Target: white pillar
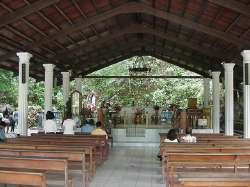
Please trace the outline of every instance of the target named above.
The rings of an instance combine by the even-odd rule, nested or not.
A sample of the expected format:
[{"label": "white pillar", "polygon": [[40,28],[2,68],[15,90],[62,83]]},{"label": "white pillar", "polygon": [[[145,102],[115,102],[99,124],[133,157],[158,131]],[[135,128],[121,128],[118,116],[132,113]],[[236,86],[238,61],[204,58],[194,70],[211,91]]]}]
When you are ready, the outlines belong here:
[{"label": "white pillar", "polygon": [[241,54],[243,57],[243,88],[244,100],[243,98],[244,106],[244,138],[250,138],[250,50],[243,50]]},{"label": "white pillar", "polygon": [[76,84],[76,90],[80,92],[81,94],[82,90],[82,78],[75,78]]},{"label": "white pillar", "polygon": [[48,113],[47,112],[47,111],[51,111],[52,109],[52,104],[53,88],[53,70],[55,66],[56,65],[50,64],[43,64],[43,65],[45,69],[45,90],[44,95],[45,99],[44,110],[44,114]]},{"label": "white pillar", "polygon": [[20,52],[16,54],[19,58],[19,84],[18,103],[18,130],[20,134],[20,135],[27,136],[27,124],[28,106],[28,91],[29,71],[29,63],[30,59],[32,56],[33,55],[27,52]]},{"label": "white pillar", "polygon": [[203,99],[204,107],[208,107],[209,106],[210,94],[210,78],[206,78],[202,81],[204,81],[203,83],[204,87],[203,94]]},{"label": "white pillar", "polygon": [[61,72],[61,73],[63,77],[63,90],[64,102],[65,107],[66,105],[66,104],[69,98],[70,84],[70,72]]},{"label": "white pillar", "polygon": [[226,63],[224,64],[225,74],[224,72],[225,80],[225,135],[232,136],[234,135],[234,99],[233,88],[234,90],[233,83],[233,69],[235,65],[234,63]]},{"label": "white pillar", "polygon": [[220,133],[220,82],[219,78],[220,76],[220,72],[216,71],[217,72],[212,72],[212,76],[213,90],[213,116],[212,114],[213,120],[213,129],[214,133]]}]

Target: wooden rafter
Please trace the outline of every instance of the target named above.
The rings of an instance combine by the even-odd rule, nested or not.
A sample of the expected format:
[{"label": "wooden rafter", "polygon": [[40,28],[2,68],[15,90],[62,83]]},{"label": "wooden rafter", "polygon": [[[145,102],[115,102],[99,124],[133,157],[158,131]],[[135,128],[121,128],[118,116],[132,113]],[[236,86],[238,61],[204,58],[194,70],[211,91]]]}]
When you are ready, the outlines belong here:
[{"label": "wooden rafter", "polygon": [[69,54],[74,53],[86,47],[98,46],[98,45],[102,44],[111,40],[114,40],[126,34],[132,34],[141,33],[150,34],[161,38],[173,43],[189,48],[207,56],[210,57],[222,59],[228,58],[228,55],[223,55],[220,51],[211,49],[204,47],[198,45],[184,40],[176,37],[171,36],[171,37],[167,34],[160,30],[155,30],[152,28],[145,25],[130,25],[124,29],[118,30],[113,30],[109,36],[106,36],[97,40],[98,41],[86,43],[72,48],[70,50],[64,51],[59,52],[55,58],[56,59],[62,59],[66,57],[61,55],[67,53]]},{"label": "wooden rafter", "polygon": [[19,9],[14,12],[0,17],[0,27],[2,27],[6,25],[14,22],[37,11],[49,6],[58,2],[60,1],[58,0],[40,0],[28,6],[22,7],[24,8]]},{"label": "wooden rafter", "polygon": [[221,6],[235,11],[246,16],[250,17],[250,15],[249,6],[247,6],[244,4],[243,4],[237,0],[207,0],[213,3]]},{"label": "wooden rafter", "polygon": [[126,59],[130,58],[134,56],[140,56],[144,55],[145,56],[149,55],[167,62],[168,63],[175,65],[176,65],[183,68],[199,74],[204,76],[205,77],[209,77],[209,74],[203,71],[201,71],[197,69],[186,65],[182,63],[180,63],[178,59],[167,58],[167,57],[162,55],[157,52],[153,53],[148,51],[134,51],[136,52],[132,52],[127,55],[116,58],[108,63],[100,65],[97,67],[93,67],[83,73],[79,73],[78,75],[82,75],[80,74],[86,75],[93,72],[111,65]]},{"label": "wooden rafter", "polygon": [[[43,38],[43,39],[32,43],[25,47],[29,48],[38,47],[44,44],[48,43],[62,37],[66,37],[67,35],[85,28],[89,27],[89,26],[108,19],[121,14],[142,13],[158,17],[162,19],[170,21],[176,23],[194,30],[202,32],[207,34],[224,40],[230,43],[232,43],[240,48],[243,46],[247,47],[250,46],[250,42],[246,40],[241,39],[231,34],[223,32],[189,20],[169,13],[161,10],[155,9],[146,5],[142,3],[134,2],[124,4],[118,7],[100,14],[89,18],[86,20],[76,24],[73,24],[71,27],[64,29],[52,36]],[[14,55],[16,51],[15,52],[9,53],[1,57],[0,56],[0,61],[7,59]]]},{"label": "wooden rafter", "polygon": [[[87,59],[84,63],[84,61],[80,63],[84,66],[81,67],[87,67],[91,64],[99,64],[105,55],[105,58],[107,58],[107,59],[112,57],[113,56],[117,56],[121,54],[120,51],[122,50],[127,51],[127,49],[135,48],[139,46],[150,46],[150,49],[154,48],[156,50],[154,50],[150,53],[154,54],[154,51],[165,53],[163,54],[169,56],[172,58],[177,58],[182,60],[190,64],[194,64],[194,67],[199,67],[204,70],[208,71],[210,69],[219,68],[215,65],[212,67],[206,62],[196,58],[197,57],[193,57],[187,56],[183,53],[179,53],[168,49],[164,49],[160,46],[152,45],[153,43],[151,42],[141,41],[139,42],[134,42],[127,44],[123,45],[123,47],[122,49],[112,50],[113,51],[108,54],[105,54],[101,56],[95,57],[92,59]],[[82,66],[80,65],[81,64],[77,65],[78,69]],[[145,51],[151,51],[147,49],[146,49]]]}]

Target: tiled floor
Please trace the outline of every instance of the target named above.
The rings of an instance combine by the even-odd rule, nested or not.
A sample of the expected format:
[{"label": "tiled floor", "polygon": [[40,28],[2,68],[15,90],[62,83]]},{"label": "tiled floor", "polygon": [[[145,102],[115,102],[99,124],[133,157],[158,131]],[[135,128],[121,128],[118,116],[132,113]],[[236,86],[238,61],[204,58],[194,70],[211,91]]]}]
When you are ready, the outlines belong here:
[{"label": "tiled floor", "polygon": [[109,159],[101,166],[97,169],[97,173],[93,181],[91,182],[90,187],[165,187],[162,181],[161,170],[160,163],[156,156],[158,152],[157,148],[147,147],[114,147],[110,152]]}]

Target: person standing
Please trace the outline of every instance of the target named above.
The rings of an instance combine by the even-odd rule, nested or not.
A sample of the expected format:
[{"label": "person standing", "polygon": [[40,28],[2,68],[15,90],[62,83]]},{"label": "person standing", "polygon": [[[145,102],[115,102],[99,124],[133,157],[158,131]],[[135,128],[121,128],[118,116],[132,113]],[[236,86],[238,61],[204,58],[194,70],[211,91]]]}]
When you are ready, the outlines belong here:
[{"label": "person standing", "polygon": [[7,132],[8,134],[9,128],[9,127],[11,124],[9,116],[9,113],[7,107],[6,109],[3,113],[2,123],[3,121],[5,125],[5,127],[7,127],[6,133]]},{"label": "person standing", "polygon": [[2,118],[0,118],[0,141],[3,141],[1,142],[5,141],[5,137],[6,139],[5,134],[5,124],[2,120]]},{"label": "person standing", "polygon": [[12,115],[12,124],[13,122],[12,126],[13,124],[11,131],[14,132],[14,129],[17,127],[18,123],[18,111],[14,111]]},{"label": "person standing", "polygon": [[44,129],[45,133],[55,133],[57,132],[57,128],[56,124],[55,117],[54,113],[50,111],[47,111],[46,116],[46,121],[44,123]]},{"label": "person standing", "polygon": [[171,109],[172,107],[172,113],[171,124],[172,128],[178,128],[179,124],[179,115],[178,110],[176,105],[172,105]]}]

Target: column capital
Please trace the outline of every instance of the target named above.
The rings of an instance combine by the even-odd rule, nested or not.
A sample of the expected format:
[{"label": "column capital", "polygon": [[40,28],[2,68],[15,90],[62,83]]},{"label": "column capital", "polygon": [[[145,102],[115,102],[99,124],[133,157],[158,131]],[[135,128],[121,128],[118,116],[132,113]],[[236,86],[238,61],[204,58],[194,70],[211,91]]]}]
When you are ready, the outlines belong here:
[{"label": "column capital", "polygon": [[64,79],[65,76],[65,78],[70,76],[70,72],[61,72],[61,73]]},{"label": "column capital", "polygon": [[55,67],[55,65],[53,64],[43,64],[43,66],[45,69],[45,71],[53,71],[53,70]]},{"label": "column capital", "polygon": [[250,50],[243,50],[241,53],[241,54],[243,57],[243,63],[250,63]]},{"label": "column capital", "polygon": [[235,63],[224,63],[223,66],[225,70],[225,71],[229,72],[233,71],[233,69],[235,65]]},{"label": "column capital", "polygon": [[220,71],[214,71],[210,74],[212,74],[212,78],[219,78],[219,77],[221,73]]},{"label": "column capital", "polygon": [[15,54],[19,57],[19,63],[29,63],[30,58],[33,56],[31,53],[27,52],[19,52]]}]

